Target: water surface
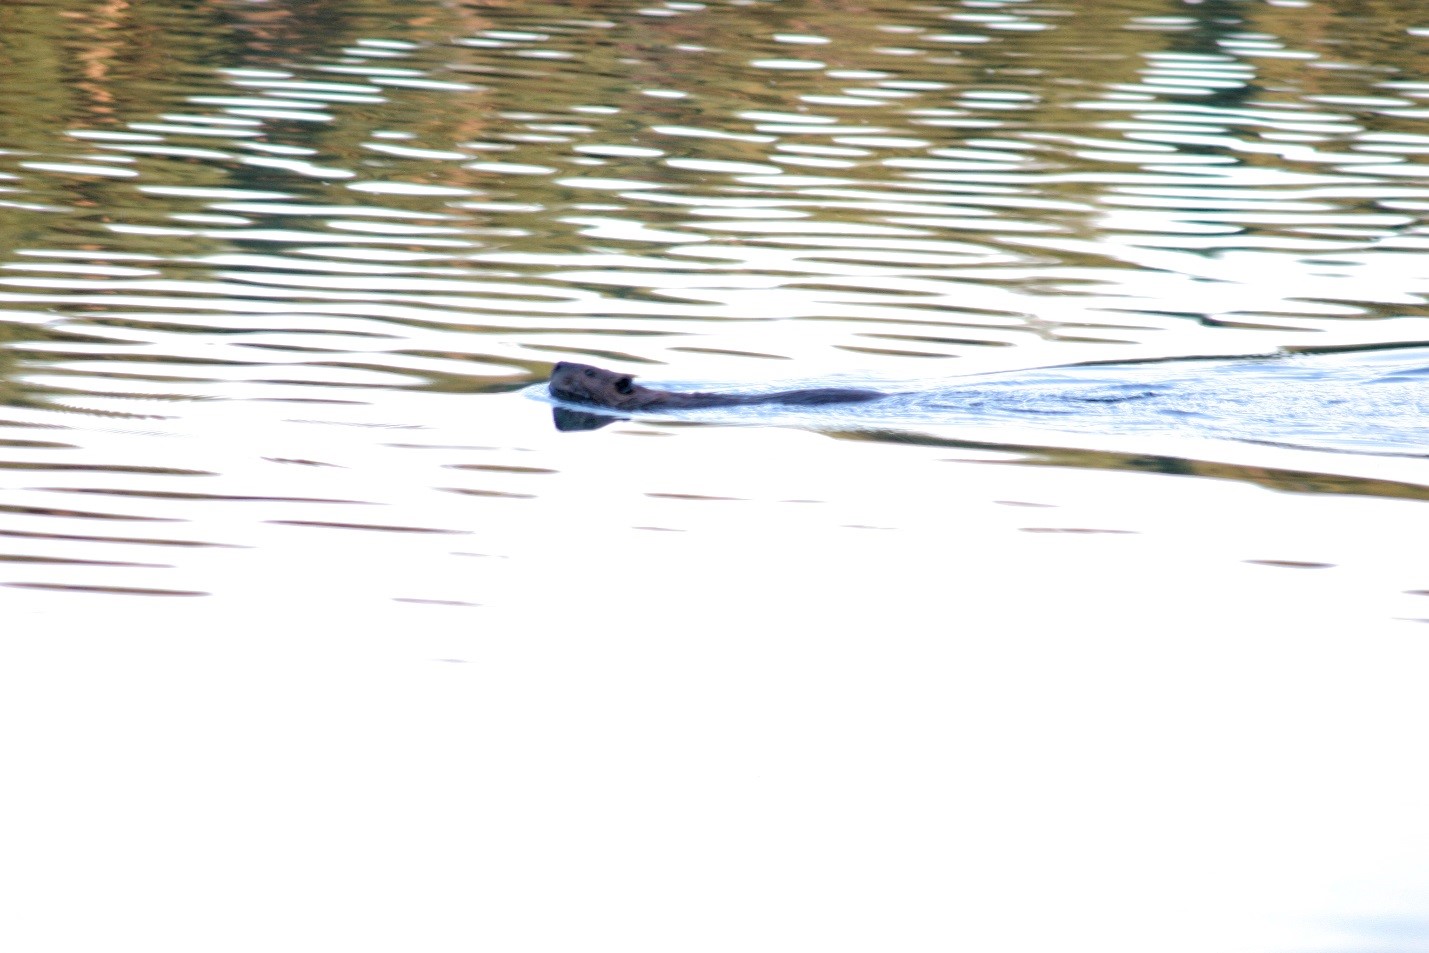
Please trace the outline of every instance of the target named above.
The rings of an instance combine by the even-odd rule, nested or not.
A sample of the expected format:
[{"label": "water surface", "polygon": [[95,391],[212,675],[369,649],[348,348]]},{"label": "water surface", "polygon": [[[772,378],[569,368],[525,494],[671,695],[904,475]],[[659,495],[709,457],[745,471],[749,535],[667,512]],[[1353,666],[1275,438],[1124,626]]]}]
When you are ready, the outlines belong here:
[{"label": "water surface", "polygon": [[[83,895],[119,925],[175,924],[159,948],[209,947],[237,884],[258,892],[250,926],[379,947],[535,949],[617,934],[627,946],[1037,949],[1078,937],[1101,949],[1419,950],[1429,898],[1417,757],[1429,567],[1425,559],[1429,388],[1429,103],[1429,22],[1418,4],[1067,2],[462,2],[66,4],[36,0],[0,7],[0,597],[12,620],[12,724],[38,725],[16,762],[53,781],[28,797],[39,824],[21,856],[36,924]],[[584,431],[557,430],[541,385],[558,359],[617,367],[671,388],[877,387],[896,396],[859,407],[640,415]],[[179,899],[180,915],[141,899],[148,885]],[[86,945],[79,923],[53,947]]]}]

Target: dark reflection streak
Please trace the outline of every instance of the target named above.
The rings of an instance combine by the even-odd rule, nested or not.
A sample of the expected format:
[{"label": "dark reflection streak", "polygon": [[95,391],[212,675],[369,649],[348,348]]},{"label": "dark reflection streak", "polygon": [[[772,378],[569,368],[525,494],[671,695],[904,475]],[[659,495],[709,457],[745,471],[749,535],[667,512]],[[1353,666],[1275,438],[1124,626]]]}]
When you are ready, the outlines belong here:
[{"label": "dark reflection streak", "polygon": [[[1329,453],[1340,453],[1356,456],[1390,457],[1408,459],[1429,460],[1429,453],[1416,453],[1395,451],[1380,449],[1357,449],[1353,450],[1330,447],[1315,447],[1316,452]],[[1307,449],[1304,445],[1288,442],[1242,436],[1237,439],[1248,444],[1292,450],[1302,450]]]},{"label": "dark reflection streak", "polygon": [[1025,458],[1011,461],[965,460],[958,461],[999,465],[1036,466],[1132,471],[1233,480],[1293,493],[1319,493],[1420,500],[1429,500],[1429,485],[1269,467],[1263,467],[1151,454],[1133,454],[1083,449],[1070,449],[959,440],[923,434],[882,430],[824,431],[830,436],[843,439],[899,443],[970,450],[1025,453]]},{"label": "dark reflection streak", "polygon": [[54,517],[80,519],[156,522],[188,522],[183,519],[175,517],[161,517],[132,514],[103,513],[52,508],[34,507],[0,504],[0,513],[6,513],[27,516]]},{"label": "dark reflection streak", "polygon": [[528,500],[539,498],[534,494],[530,494],[473,488],[451,487],[435,487],[438,491],[483,498],[495,498],[515,500]]},{"label": "dark reflection streak", "polygon": [[103,594],[154,596],[206,596],[211,594],[203,591],[173,590],[150,588],[78,585],[34,582],[5,582],[0,585],[17,588],[69,592],[81,592]]},{"label": "dark reflection streak", "polygon": [[347,529],[399,533],[465,535],[468,531],[430,527],[413,527],[389,525],[346,523],[310,520],[267,520],[269,524],[318,528],[323,529]]},{"label": "dark reflection streak", "polygon": [[128,545],[143,545],[189,547],[251,548],[234,544],[192,540],[183,540],[95,536],[91,535],[51,533],[4,529],[0,529],[0,537],[84,542],[89,543],[112,543]]},{"label": "dark reflection streak", "polygon": [[[367,402],[362,401],[331,398],[299,397],[290,395],[282,397],[256,397],[250,398],[254,403],[308,404],[362,406],[368,406]],[[293,422],[302,422],[311,423],[315,421],[296,420]]]},{"label": "dark reflection streak", "polygon": [[88,464],[74,464],[43,462],[26,462],[0,461],[0,470],[18,470],[82,472],[123,473],[168,476],[217,476],[218,474],[208,471],[124,465]]},{"label": "dark reflection streak", "polygon": [[0,563],[13,563],[91,566],[125,568],[140,568],[171,569],[175,567],[171,564],[121,561],[114,561],[7,554],[0,554]]},{"label": "dark reflection streak", "polygon": [[277,496],[251,496],[169,492],[149,490],[131,490],[106,488],[58,487],[37,488],[49,492],[77,493],[129,497],[199,501],[224,502],[326,503],[331,504],[364,505],[372,505],[367,501],[336,499],[285,497]]},{"label": "dark reflection streak", "polygon": [[447,464],[446,468],[462,470],[469,470],[489,472],[509,473],[523,475],[544,475],[557,473],[560,471],[549,468],[508,465],[478,464]]}]

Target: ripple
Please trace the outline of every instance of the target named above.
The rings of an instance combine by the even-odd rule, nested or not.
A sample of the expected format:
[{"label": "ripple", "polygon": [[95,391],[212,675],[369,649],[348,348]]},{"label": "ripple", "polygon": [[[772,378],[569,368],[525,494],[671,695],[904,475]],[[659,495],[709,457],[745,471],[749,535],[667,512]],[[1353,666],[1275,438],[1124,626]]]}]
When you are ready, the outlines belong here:
[{"label": "ripple", "polygon": [[[321,407],[338,415],[323,428],[378,426],[381,408],[448,394],[496,396],[541,378],[556,355],[757,376],[768,361],[796,361],[813,372],[903,381],[1100,360],[1262,352],[1310,343],[1416,339],[1429,286],[1417,255],[1429,192],[1419,187],[1429,140],[1412,126],[1424,90],[1409,71],[1322,69],[1337,59],[1292,37],[1215,25],[1206,44],[1184,44],[1200,21],[1113,11],[902,8],[759,22],[748,38],[732,43],[711,8],[663,6],[652,16],[616,5],[598,19],[511,8],[422,42],[349,38],[322,55],[215,73],[103,120],[70,118],[0,164],[32,239],[0,267],[8,394],[39,412],[181,429],[223,405],[262,420],[261,407]],[[343,452],[297,440],[234,459],[167,460],[152,473],[130,458],[84,450],[72,473],[137,482],[70,489],[131,492],[165,514],[187,469],[220,479],[262,460],[288,474],[350,475]],[[385,500],[383,492],[288,492],[227,483],[195,506]],[[530,499],[536,465],[498,486],[423,485],[473,505]],[[441,527],[440,518],[316,519],[337,526]],[[20,456],[6,471],[44,470],[43,459]],[[425,403],[400,426],[421,428],[435,408]]]},{"label": "ripple", "polygon": [[113,586],[68,584],[36,582],[0,582],[0,586],[25,589],[46,590],[70,593],[86,593],[151,597],[178,596],[186,597],[211,595],[203,591]]}]

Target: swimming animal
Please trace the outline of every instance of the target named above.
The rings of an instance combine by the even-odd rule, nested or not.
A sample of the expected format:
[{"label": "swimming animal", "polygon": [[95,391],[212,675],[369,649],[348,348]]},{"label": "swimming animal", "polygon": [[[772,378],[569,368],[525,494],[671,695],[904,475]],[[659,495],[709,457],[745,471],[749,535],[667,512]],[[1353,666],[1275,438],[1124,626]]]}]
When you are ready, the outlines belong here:
[{"label": "swimming animal", "polygon": [[560,361],[554,367],[549,385],[551,395],[563,401],[623,411],[706,408],[758,404],[818,405],[872,401],[887,396],[882,392],[849,388],[823,388],[790,390],[763,394],[742,394],[664,391],[635,384],[633,376],[589,365]]}]

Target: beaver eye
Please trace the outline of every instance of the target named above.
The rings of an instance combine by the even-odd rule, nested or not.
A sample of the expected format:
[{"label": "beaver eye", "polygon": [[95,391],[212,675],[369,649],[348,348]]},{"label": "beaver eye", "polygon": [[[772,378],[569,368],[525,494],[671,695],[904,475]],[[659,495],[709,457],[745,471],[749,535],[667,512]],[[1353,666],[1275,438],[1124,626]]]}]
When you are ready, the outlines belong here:
[{"label": "beaver eye", "polygon": [[587,368],[584,372],[585,376],[590,377],[595,377],[595,370],[592,368]]},{"label": "beaver eye", "polygon": [[632,392],[633,388],[632,384],[633,378],[627,375],[620,378],[615,382],[615,388],[618,393],[624,394],[628,394]]}]

